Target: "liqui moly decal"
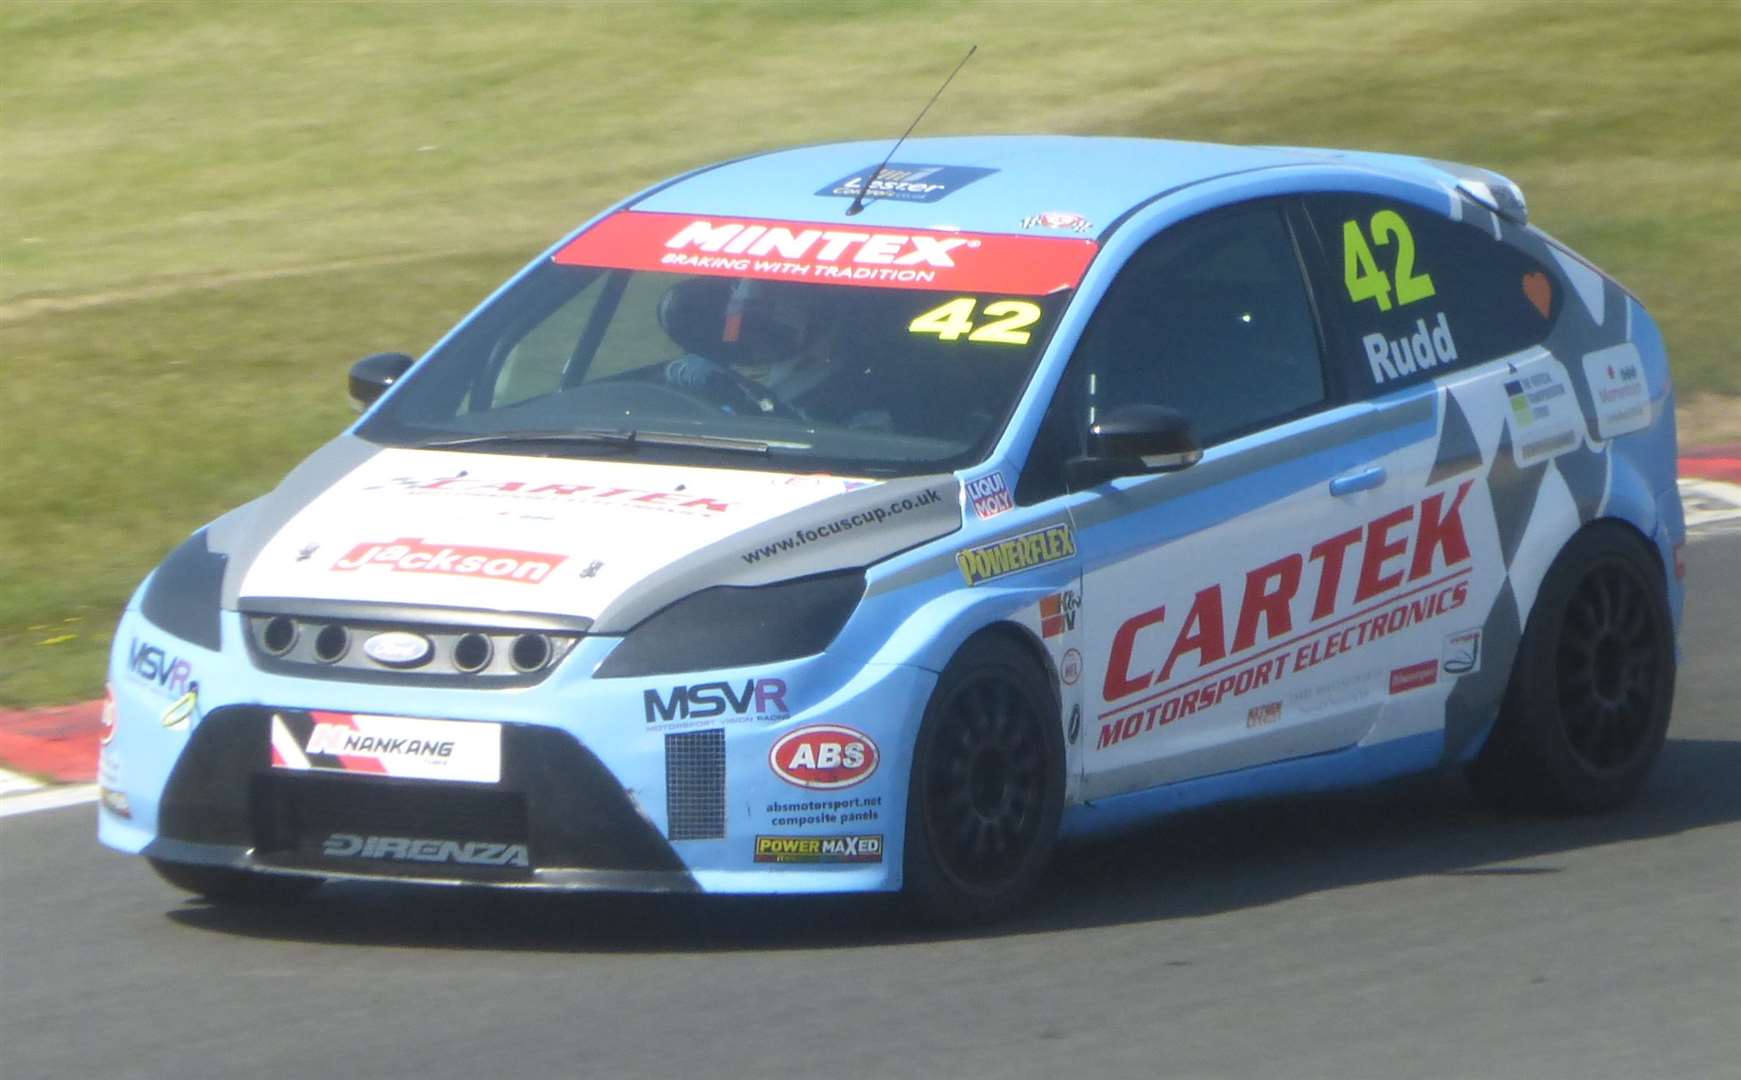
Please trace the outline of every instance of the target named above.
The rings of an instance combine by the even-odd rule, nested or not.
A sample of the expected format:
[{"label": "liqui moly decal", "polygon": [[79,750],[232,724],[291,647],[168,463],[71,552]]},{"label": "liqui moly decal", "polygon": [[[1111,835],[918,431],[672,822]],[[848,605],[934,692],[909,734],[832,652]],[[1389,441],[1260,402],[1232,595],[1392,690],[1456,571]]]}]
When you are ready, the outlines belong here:
[{"label": "liqui moly decal", "polygon": [[538,584],[567,559],[563,555],[507,549],[430,543],[420,538],[401,538],[392,541],[364,542],[356,544],[332,564],[333,571],[355,571],[364,570],[421,573],[474,577],[533,585]]},{"label": "liqui moly decal", "polygon": [[498,782],[501,772],[501,725],[495,723],[450,721],[316,711],[284,711],[273,714],[270,730],[271,765],[281,769],[341,772],[485,783]]},{"label": "liqui moly decal", "polygon": [[1098,247],[1089,239],[844,226],[839,224],[623,211],[606,218],[569,243],[553,257],[556,263],[769,280],[790,280],[878,287],[1042,295],[1077,285]]}]

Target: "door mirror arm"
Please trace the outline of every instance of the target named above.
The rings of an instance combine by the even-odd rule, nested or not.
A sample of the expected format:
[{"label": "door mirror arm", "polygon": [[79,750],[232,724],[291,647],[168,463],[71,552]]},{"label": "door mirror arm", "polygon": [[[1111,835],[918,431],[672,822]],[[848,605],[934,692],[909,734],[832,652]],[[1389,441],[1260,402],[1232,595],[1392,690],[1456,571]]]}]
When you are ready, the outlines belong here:
[{"label": "door mirror arm", "polygon": [[378,353],[359,359],[350,369],[348,379],[349,394],[353,408],[359,413],[372,404],[414,364],[413,357],[400,353]]},{"label": "door mirror arm", "polygon": [[1064,463],[1070,490],[1081,490],[1120,477],[1177,471],[1198,463],[1204,453],[1189,419],[1176,409],[1150,405],[1129,405],[1110,411],[1088,431],[1085,453]]}]

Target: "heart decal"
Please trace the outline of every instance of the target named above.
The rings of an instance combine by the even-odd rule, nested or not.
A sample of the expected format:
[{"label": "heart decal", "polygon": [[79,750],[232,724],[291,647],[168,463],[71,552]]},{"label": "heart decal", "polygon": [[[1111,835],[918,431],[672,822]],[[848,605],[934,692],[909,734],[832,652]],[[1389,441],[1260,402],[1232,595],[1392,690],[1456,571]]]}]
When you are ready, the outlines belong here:
[{"label": "heart decal", "polygon": [[1545,274],[1538,271],[1526,273],[1522,279],[1523,292],[1545,320],[1549,317],[1553,298],[1553,287],[1551,281]]}]

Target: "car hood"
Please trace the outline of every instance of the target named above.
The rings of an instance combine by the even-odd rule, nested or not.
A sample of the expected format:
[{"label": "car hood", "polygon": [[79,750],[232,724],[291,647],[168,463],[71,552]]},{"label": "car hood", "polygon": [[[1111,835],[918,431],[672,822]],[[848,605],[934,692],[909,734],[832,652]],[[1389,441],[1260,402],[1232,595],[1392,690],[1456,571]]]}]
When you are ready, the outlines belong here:
[{"label": "car hood", "polygon": [[961,527],[960,488],[953,474],[881,482],[824,475],[379,447],[347,435],[305,462],[272,494],[217,522],[207,533],[212,549],[228,556],[225,606],[246,609],[251,601],[342,601],[571,616],[591,620],[594,632],[620,632],[672,601],[708,586],[761,584],[871,563]]}]

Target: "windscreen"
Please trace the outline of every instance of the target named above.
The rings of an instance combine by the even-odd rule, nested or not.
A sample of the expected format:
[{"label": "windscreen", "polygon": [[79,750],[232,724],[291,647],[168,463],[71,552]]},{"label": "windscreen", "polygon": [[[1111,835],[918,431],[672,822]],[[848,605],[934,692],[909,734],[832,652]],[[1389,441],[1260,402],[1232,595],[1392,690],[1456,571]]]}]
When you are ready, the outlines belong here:
[{"label": "windscreen", "polygon": [[365,438],[394,445],[465,445],[469,448],[591,457],[626,453],[722,466],[883,476],[945,471],[979,459],[1002,429],[1095,246],[1089,240],[931,232],[886,233],[819,224],[709,219],[629,212],[607,218],[524,275],[421,363],[359,431]]}]

